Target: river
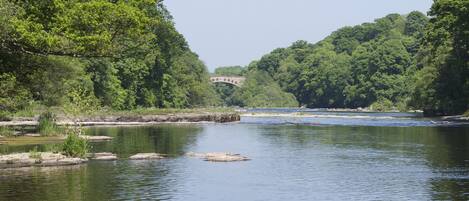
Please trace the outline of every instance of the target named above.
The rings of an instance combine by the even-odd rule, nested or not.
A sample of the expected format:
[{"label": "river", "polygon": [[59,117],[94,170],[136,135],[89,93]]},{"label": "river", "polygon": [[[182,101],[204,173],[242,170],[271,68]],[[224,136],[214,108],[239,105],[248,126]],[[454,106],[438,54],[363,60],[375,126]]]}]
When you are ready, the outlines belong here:
[{"label": "river", "polygon": [[[424,118],[415,113],[378,113],[332,112],[313,110],[298,111],[277,109],[278,110],[249,110],[238,123],[164,124],[148,126],[114,127],[87,127],[87,133],[93,135],[106,135],[114,137],[113,141],[92,143],[94,152],[114,152],[122,159],[136,153],[153,152],[168,154],[168,159],[153,161],[138,161],[120,160],[111,162],[101,161],[92,161],[87,164],[78,166],[45,168],[28,168],[0,170],[0,201],[28,200],[202,200],[206,201],[235,200],[469,200],[469,125],[462,123],[456,123]],[[253,159],[245,162],[221,163],[210,162],[184,156],[188,152],[229,152],[238,153]],[[35,146],[12,146],[0,145],[0,153],[7,153],[27,151]],[[51,145],[37,145],[40,150],[47,150]]]}]

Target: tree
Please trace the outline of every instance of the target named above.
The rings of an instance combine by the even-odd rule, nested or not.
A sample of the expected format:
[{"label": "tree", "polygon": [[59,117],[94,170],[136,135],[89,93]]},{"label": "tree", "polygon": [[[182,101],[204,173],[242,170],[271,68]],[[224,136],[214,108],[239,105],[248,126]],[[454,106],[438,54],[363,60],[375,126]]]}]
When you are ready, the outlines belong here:
[{"label": "tree", "polygon": [[430,115],[441,114],[457,114],[462,113],[469,108],[469,25],[469,2],[465,0],[436,0],[428,14],[432,17],[425,33],[424,38],[424,47],[420,53],[422,55],[420,61],[424,67],[418,75],[422,77],[418,82],[418,87],[415,87],[414,102],[424,108],[426,113]]}]

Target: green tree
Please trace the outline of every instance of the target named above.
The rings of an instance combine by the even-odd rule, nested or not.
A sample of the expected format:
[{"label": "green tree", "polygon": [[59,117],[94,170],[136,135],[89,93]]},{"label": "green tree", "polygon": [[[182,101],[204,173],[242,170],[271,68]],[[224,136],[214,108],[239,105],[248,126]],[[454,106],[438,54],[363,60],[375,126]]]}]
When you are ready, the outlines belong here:
[{"label": "green tree", "polygon": [[263,71],[251,71],[247,73],[248,76],[242,87],[236,90],[233,95],[233,100],[234,104],[241,106],[252,107],[297,107],[298,103],[295,99],[294,95],[289,93],[283,92],[279,85],[272,79],[269,74]]},{"label": "green tree", "polygon": [[422,55],[420,61],[424,67],[423,67],[418,75],[417,82],[418,87],[415,88],[414,103],[424,108],[426,113],[430,115],[447,114],[458,114],[462,113],[469,108],[469,23],[469,2],[466,0],[436,0],[433,5],[429,13],[431,17],[430,22],[425,33],[423,46],[425,46],[420,53]]}]

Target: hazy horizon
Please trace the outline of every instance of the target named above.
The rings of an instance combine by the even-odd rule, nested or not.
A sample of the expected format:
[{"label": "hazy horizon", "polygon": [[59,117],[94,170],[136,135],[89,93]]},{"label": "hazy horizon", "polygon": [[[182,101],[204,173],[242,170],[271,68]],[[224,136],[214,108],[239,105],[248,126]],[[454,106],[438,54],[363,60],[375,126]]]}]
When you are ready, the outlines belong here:
[{"label": "hazy horizon", "polygon": [[345,26],[352,26],[372,21],[392,13],[406,14],[416,10],[425,13],[431,8],[432,0],[420,0],[414,1],[396,0],[392,1],[360,0],[349,2],[345,2],[337,0],[326,1],[294,0],[287,2],[276,0],[243,0],[231,1],[209,0],[188,1],[178,0],[168,0],[164,2],[174,19],[177,28],[186,38],[192,50],[196,52],[205,63],[211,73],[216,67],[240,65],[244,66],[276,48],[285,47],[298,40],[305,40],[311,43],[318,42],[334,31]]}]

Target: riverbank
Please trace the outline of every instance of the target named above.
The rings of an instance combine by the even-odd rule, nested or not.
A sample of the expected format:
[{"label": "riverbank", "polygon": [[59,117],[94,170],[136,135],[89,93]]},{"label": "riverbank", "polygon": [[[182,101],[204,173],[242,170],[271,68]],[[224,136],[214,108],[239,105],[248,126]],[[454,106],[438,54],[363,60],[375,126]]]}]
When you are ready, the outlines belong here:
[{"label": "riverbank", "polygon": [[[240,120],[240,115],[236,112],[203,112],[201,113],[168,113],[170,114],[142,115],[133,113],[117,115],[112,114],[83,116],[79,117],[74,121],[69,118],[59,116],[57,122],[58,125],[72,125],[76,122],[80,123],[83,126],[110,125],[139,125],[161,123],[180,123],[187,122],[191,123],[202,122],[211,122],[220,123],[235,122]],[[12,121],[0,121],[0,126],[36,126],[38,123],[38,116],[33,117],[15,117],[10,120]]]},{"label": "riverbank", "polygon": [[443,120],[450,121],[466,122],[469,122],[469,116],[462,115],[458,115],[456,116],[448,116],[442,117]]}]

